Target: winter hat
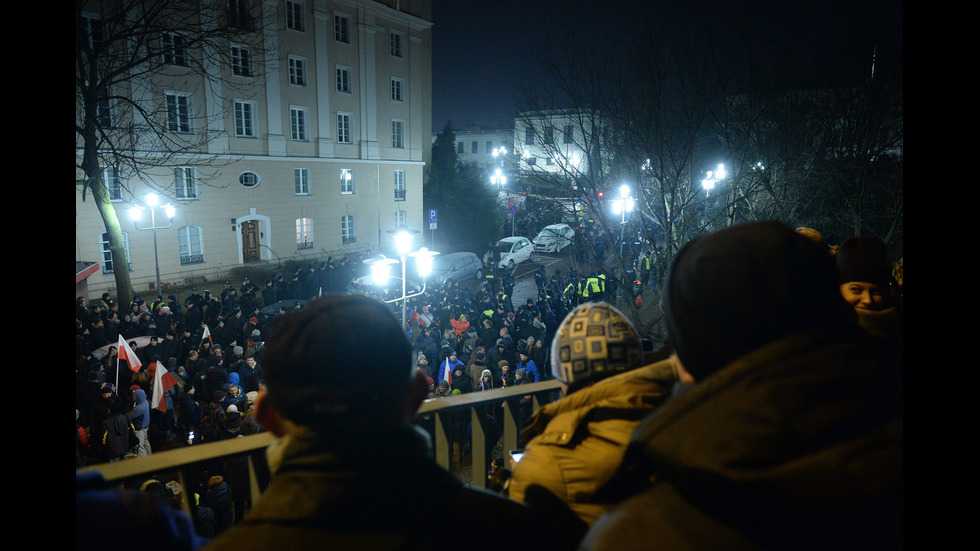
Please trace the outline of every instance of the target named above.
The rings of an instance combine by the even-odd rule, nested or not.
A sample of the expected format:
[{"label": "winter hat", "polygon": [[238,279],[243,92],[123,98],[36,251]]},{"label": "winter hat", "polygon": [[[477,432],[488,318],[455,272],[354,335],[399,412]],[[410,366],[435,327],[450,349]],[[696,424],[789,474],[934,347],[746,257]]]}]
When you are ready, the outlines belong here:
[{"label": "winter hat", "polygon": [[243,347],[239,346],[235,346],[232,350],[234,355],[240,356],[242,355],[244,351]]},{"label": "winter hat", "polygon": [[[569,313],[559,326],[552,345],[552,372],[555,378],[566,384],[570,392],[612,375],[637,368],[642,365],[642,347],[640,339],[632,323],[616,308],[605,302],[583,304]],[[521,351],[521,355],[527,355],[526,349]]]},{"label": "winter hat", "polygon": [[871,283],[883,287],[888,287],[890,280],[890,267],[887,260],[887,249],[885,243],[877,237],[855,237],[845,241],[840,246],[837,252],[836,259],[839,283],[843,284],[854,281]]},{"label": "winter hat", "polygon": [[740,356],[782,337],[804,330],[842,328],[856,316],[841,296],[833,259],[826,250],[781,222],[764,221],[738,225],[701,236],[687,243],[675,257],[670,270],[663,305],[669,338],[686,370],[699,380],[709,376]]},{"label": "winter hat", "polygon": [[488,369],[484,369],[481,374],[481,379],[484,377],[491,377],[492,379],[492,372]]},{"label": "winter hat", "polygon": [[239,411],[236,405],[232,404],[227,407],[226,412],[227,413],[231,413],[233,412],[238,413]]},{"label": "winter hat", "polygon": [[506,360],[500,360],[498,363],[498,368],[503,368],[503,366],[510,366],[510,363]]},{"label": "winter hat", "polygon": [[526,371],[524,368],[520,368],[515,371],[515,376],[519,375],[522,379],[527,377],[526,376]]}]

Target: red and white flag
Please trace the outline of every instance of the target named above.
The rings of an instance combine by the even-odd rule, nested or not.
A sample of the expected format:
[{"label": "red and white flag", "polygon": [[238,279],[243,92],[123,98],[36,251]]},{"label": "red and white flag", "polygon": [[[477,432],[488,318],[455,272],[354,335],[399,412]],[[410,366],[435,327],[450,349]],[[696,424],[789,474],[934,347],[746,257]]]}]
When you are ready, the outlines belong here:
[{"label": "red and white flag", "polygon": [[166,403],[164,394],[166,390],[176,385],[177,381],[171,373],[157,362],[156,362],[149,367],[154,370],[154,380],[152,388],[151,406],[165,414],[167,411]]},{"label": "red and white flag", "polygon": [[202,335],[201,342],[202,342],[206,339],[210,342],[213,347],[213,341],[208,327],[205,323],[204,328]]},{"label": "red and white flag", "polygon": [[135,353],[129,346],[125,340],[120,334],[118,344],[118,360],[126,360],[130,369],[135,372],[139,371],[142,364],[140,360]]}]

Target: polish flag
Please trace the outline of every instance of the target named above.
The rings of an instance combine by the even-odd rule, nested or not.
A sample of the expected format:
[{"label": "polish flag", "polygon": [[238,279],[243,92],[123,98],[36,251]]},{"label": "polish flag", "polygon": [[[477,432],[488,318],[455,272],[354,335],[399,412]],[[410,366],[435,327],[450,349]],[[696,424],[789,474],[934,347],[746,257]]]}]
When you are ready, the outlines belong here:
[{"label": "polish flag", "polygon": [[154,382],[153,382],[151,403],[154,408],[166,414],[167,410],[164,394],[166,390],[176,385],[177,381],[173,376],[166,368],[161,366],[158,362],[154,362],[149,369],[154,370]]},{"label": "polish flag", "polygon": [[204,339],[206,339],[210,342],[213,347],[213,341],[208,327],[205,323],[204,328],[201,340],[203,343]]},{"label": "polish flag", "polygon": [[141,365],[141,361],[130,347],[123,337],[120,334],[118,344],[118,360],[126,360],[130,369],[135,372],[139,372]]}]

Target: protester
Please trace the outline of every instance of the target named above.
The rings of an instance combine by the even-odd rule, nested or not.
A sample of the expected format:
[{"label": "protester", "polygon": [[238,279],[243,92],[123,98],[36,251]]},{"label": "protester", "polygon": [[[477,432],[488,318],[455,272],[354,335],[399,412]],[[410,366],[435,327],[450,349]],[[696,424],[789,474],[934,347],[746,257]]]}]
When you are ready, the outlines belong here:
[{"label": "protester", "polygon": [[[457,549],[545,548],[550,539],[527,507],[485,491],[466,487],[432,460],[426,435],[411,424],[417,409],[428,393],[428,381],[412,364],[410,344],[399,324],[383,304],[363,296],[327,296],[314,300],[303,309],[284,316],[273,326],[262,357],[268,391],[259,395],[254,406],[260,424],[280,439],[270,451],[271,483],[241,523],[213,540],[209,549],[242,551],[275,548],[403,549],[408,548]],[[461,518],[494,519],[493,531],[475,531],[470,523],[442,522],[436,534],[431,530],[433,518]],[[370,366],[374,377],[365,377],[365,366]]]},{"label": "protester", "polygon": [[857,326],[855,312],[841,297],[834,261],[825,249],[781,223],[761,222],[736,226],[693,240],[678,253],[670,271],[663,305],[669,334],[680,362],[697,382],[640,423],[618,472],[603,491],[626,499],[592,525],[580,548],[591,550],[620,550],[655,545],[662,549],[895,549],[903,548],[903,427],[902,370]]}]

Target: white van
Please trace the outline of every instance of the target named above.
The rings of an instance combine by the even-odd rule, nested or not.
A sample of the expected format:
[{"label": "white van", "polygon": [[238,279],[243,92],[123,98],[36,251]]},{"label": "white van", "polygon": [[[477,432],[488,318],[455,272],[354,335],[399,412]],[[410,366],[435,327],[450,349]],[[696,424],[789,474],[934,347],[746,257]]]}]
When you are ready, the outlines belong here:
[{"label": "white van", "polygon": [[559,252],[565,247],[571,244],[575,234],[574,230],[567,224],[552,224],[542,229],[532,242],[534,247],[535,252],[543,252],[552,253]]}]

